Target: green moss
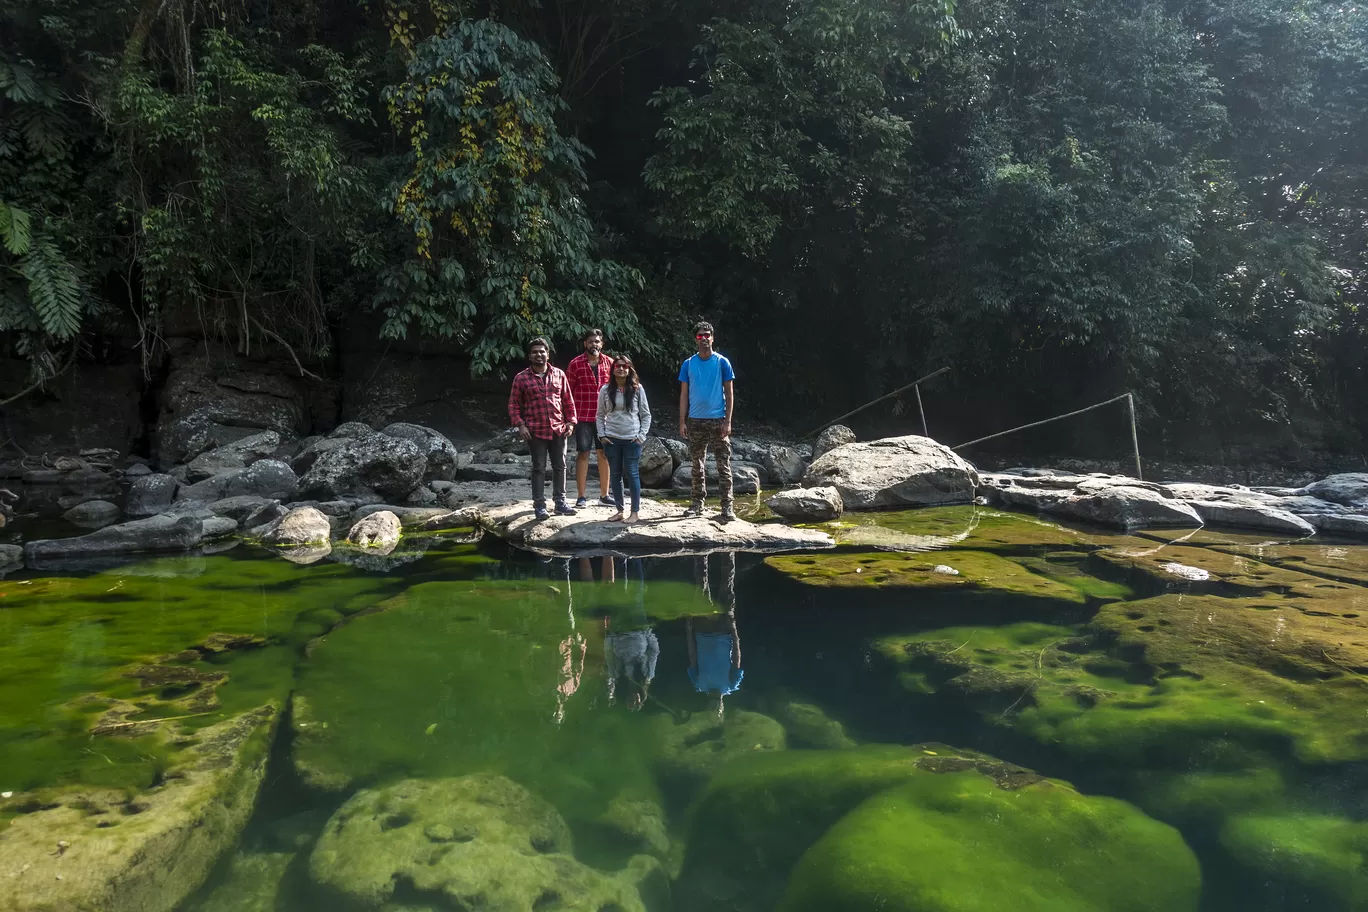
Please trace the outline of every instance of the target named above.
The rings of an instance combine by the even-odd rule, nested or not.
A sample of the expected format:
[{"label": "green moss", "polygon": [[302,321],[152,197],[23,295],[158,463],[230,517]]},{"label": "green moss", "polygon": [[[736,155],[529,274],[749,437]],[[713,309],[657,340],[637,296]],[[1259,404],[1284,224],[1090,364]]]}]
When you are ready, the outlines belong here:
[{"label": "green moss", "polygon": [[1294,885],[1321,899],[1315,907],[1354,910],[1368,908],[1368,823],[1324,815],[1250,815],[1231,819],[1221,832],[1220,843],[1231,856],[1260,878],[1270,878]]},{"label": "green moss", "polygon": [[[1240,553],[1186,545],[1173,545],[1143,548],[1106,549],[1095,553],[1094,560],[1118,569],[1145,576],[1155,583],[1166,586],[1180,586],[1191,591],[1233,591],[1251,594],[1280,594],[1287,597],[1322,600],[1340,598],[1357,602],[1365,599],[1362,586],[1336,581],[1272,565]],[[1204,571],[1210,578],[1194,581],[1184,576],[1184,567]]]},{"label": "green moss", "polygon": [[1129,585],[1095,577],[1081,568],[1087,557],[1085,552],[1053,552],[1047,557],[1012,557],[1013,561],[1033,572],[1075,589],[1090,601],[1105,601],[1124,600],[1134,597],[1135,593]]},{"label": "green moss", "polygon": [[1216,545],[1215,550],[1254,559],[1286,569],[1348,583],[1368,586],[1368,548],[1333,544],[1270,544],[1260,541]]},{"label": "green moss", "polygon": [[795,869],[778,912],[825,912],[831,910],[897,912],[967,912],[1005,909],[1047,912],[1149,912],[1156,909],[1196,910],[1201,881],[1196,861],[1177,832],[1116,799],[1082,796],[1069,787],[1048,782],[1008,791],[977,772],[919,775],[871,798],[843,818],[803,855]]},{"label": "green moss", "polygon": [[[788,554],[771,556],[765,560],[768,565],[806,585],[874,589],[910,587],[942,591],[991,592],[1081,604],[1086,600],[1079,589],[1037,574],[1009,559],[987,552],[957,550],[927,553],[867,552],[836,551],[818,554]],[[956,572],[937,571],[937,567],[948,568]]]},{"label": "green moss", "polygon": [[1136,541],[1130,536],[1081,531],[1033,515],[965,505],[920,508],[909,510],[850,513],[843,516],[836,533],[838,543],[860,546],[902,547],[908,550],[938,550],[952,548],[1010,553],[1035,552],[1051,548],[1086,549],[1117,546]]},{"label": "green moss", "polygon": [[1200,830],[1215,832],[1228,816],[1285,807],[1287,798],[1283,776],[1272,758],[1263,758],[1255,768],[1231,771],[1144,771],[1121,777],[1119,784],[1126,794],[1149,815],[1187,831]]}]

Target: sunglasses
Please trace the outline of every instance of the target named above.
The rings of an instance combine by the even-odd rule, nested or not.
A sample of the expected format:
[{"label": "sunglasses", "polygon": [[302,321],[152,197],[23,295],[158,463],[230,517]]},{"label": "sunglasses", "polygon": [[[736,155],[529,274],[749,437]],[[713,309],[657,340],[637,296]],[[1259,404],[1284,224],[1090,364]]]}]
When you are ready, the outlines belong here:
[{"label": "sunglasses", "polygon": [[712,338],[712,334],[708,333],[704,333],[702,334],[697,334],[696,339],[700,340]]}]

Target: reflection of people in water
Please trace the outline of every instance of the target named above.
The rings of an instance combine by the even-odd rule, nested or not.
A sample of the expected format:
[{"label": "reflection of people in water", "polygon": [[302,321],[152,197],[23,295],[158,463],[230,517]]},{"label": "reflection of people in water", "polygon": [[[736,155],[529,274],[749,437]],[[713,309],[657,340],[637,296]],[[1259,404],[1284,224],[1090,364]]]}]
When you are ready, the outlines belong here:
[{"label": "reflection of people in water", "polygon": [[715,595],[712,589],[710,574],[711,555],[698,556],[696,565],[697,581],[710,600],[721,605],[725,612],[700,618],[686,619],[686,629],[689,657],[689,677],[699,693],[718,693],[717,713],[722,715],[724,697],[740,688],[744,673],[741,667],[741,653],[735,613],[735,583],[736,561],[735,552],[724,552],[719,555],[721,578],[721,591]]},{"label": "reflection of people in water", "polygon": [[[556,724],[562,723],[565,717],[565,705],[568,700],[578,689],[582,678],[587,650],[587,641],[577,629],[574,611],[573,588],[570,581],[569,560],[564,563],[570,633],[559,643],[558,648],[561,663],[558,673],[558,681],[556,691],[556,708],[553,717]],[[592,571],[588,579],[592,580]]]},{"label": "reflection of people in water", "polygon": [[626,606],[605,616],[603,620],[605,661],[609,704],[615,703],[620,679],[624,679],[629,690],[627,704],[631,710],[639,710],[649,695],[649,688],[654,678],[659,652],[659,644],[645,611],[645,592],[644,567],[641,559],[628,559],[624,565],[624,584],[635,589],[635,596]]}]

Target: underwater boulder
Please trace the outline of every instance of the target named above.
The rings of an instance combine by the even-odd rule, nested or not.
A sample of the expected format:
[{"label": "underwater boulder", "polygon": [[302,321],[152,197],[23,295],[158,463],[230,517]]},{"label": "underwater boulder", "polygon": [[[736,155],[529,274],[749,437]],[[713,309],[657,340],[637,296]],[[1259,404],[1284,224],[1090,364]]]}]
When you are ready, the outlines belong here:
[{"label": "underwater boulder", "polygon": [[840,722],[829,717],[820,707],[810,704],[794,702],[787,702],[781,706],[778,715],[792,744],[801,747],[840,750],[853,748],[858,745],[847,733]]},{"label": "underwater boulder", "polygon": [[698,712],[682,723],[667,715],[656,717],[660,752],[657,761],[663,778],[690,786],[699,786],[718,770],[735,759],[757,752],[783,751],[787,745],[784,727],[776,720],[759,713],[732,709],[720,715],[714,711]]},{"label": "underwater boulder", "polygon": [[410,909],[416,897],[429,897],[453,907],[519,912],[559,908],[645,912],[636,881],[659,864],[638,865],[617,876],[602,873],[574,859],[570,829],[552,805],[504,776],[477,774],[457,778],[402,781],[390,786],[359,791],[340,807],[325,827],[308,861],[312,881],[357,909],[374,910]]},{"label": "underwater boulder", "polygon": [[1238,816],[1229,820],[1220,832],[1220,845],[1260,886],[1261,894],[1292,893],[1296,906],[1331,910],[1361,910],[1368,906],[1368,869],[1364,866],[1368,853],[1368,822],[1320,814],[1286,813]]}]

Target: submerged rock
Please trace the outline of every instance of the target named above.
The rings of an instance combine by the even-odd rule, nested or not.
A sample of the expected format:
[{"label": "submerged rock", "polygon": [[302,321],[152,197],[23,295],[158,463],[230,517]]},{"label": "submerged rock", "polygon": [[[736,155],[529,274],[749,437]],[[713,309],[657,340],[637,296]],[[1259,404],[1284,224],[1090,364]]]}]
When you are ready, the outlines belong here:
[{"label": "submerged rock", "polygon": [[275,912],[282,883],[289,867],[296,857],[293,852],[249,852],[239,851],[232,856],[221,881],[216,884],[205,897],[188,905],[184,912]]},{"label": "submerged rock", "polygon": [[86,909],[108,912],[170,912],[202,885],[219,857],[233,845],[251,813],[265,770],[268,744],[277,716],[272,708],[264,707],[198,731],[192,745],[162,784],[131,796],[121,790],[77,789],[28,805],[18,801],[0,810],[20,812],[0,832],[0,855],[7,875],[0,902],[5,912],[45,912]]},{"label": "submerged rock", "polygon": [[776,720],[758,713],[733,709],[720,714],[715,710],[697,713],[681,723],[668,716],[657,716],[657,736],[660,747],[658,763],[663,776],[690,787],[702,785],[713,774],[730,762],[754,752],[783,751],[787,745],[784,727]]},{"label": "submerged rock", "polygon": [[118,519],[121,511],[117,505],[103,500],[89,500],[75,506],[63,513],[63,518],[76,525],[91,528],[99,528],[110,525]]},{"label": "submerged rock", "polygon": [[1368,893],[1368,874],[1362,861],[1368,848],[1368,823],[1336,816],[1302,813],[1239,815],[1227,821],[1220,831],[1220,845],[1248,874],[1263,885],[1262,893],[1268,894],[1270,880],[1293,888],[1308,895],[1307,908],[1360,910]]},{"label": "submerged rock", "polygon": [[752,912],[774,910],[961,910],[970,895],[984,908],[1025,909],[1053,912],[1063,909],[1147,910],[1196,908],[1201,884],[1196,861],[1177,832],[1116,799],[1083,796],[1069,786],[988,756],[938,743],[905,747],[872,746],[840,751],[794,751],[745,757],[715,775],[690,815],[686,855],[676,888],[685,908],[724,908]]},{"label": "submerged rock", "polygon": [[781,707],[778,715],[788,735],[790,743],[798,747],[835,750],[853,749],[858,744],[849,737],[841,723],[831,718],[819,707],[811,704],[788,702]]},{"label": "submerged rock", "polygon": [[766,505],[778,515],[788,520],[802,522],[824,522],[839,518],[844,509],[840,493],[835,487],[817,487],[815,488],[799,488],[782,491],[766,499]]},{"label": "submerged rock", "polygon": [[574,859],[570,828],[551,805],[505,777],[485,773],[452,779],[408,780],[383,788],[359,791],[340,808],[326,826],[309,859],[311,879],[359,909],[387,910],[411,907],[411,896],[428,896],[456,909],[479,908],[511,912],[538,912],[551,908],[645,912],[637,886],[642,877],[637,869],[615,877],[595,870]]},{"label": "submerged rock", "polygon": [[860,443],[844,444],[814,459],[808,467],[802,483],[807,487],[834,486],[840,491],[845,510],[867,510],[881,507],[929,505],[972,502],[979,482],[978,474],[972,466],[947,447],[929,438],[911,435]]}]

